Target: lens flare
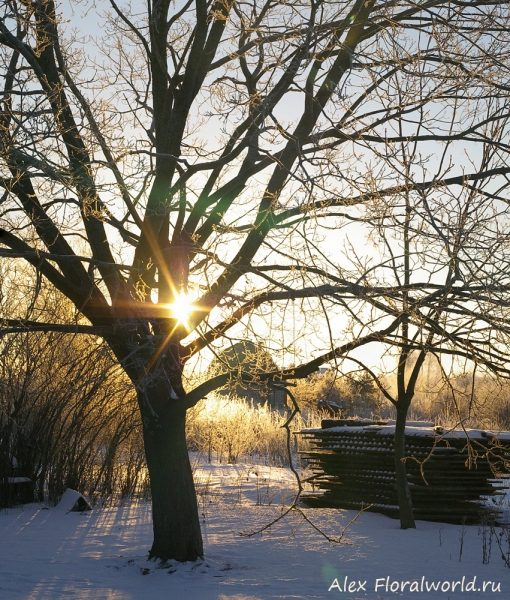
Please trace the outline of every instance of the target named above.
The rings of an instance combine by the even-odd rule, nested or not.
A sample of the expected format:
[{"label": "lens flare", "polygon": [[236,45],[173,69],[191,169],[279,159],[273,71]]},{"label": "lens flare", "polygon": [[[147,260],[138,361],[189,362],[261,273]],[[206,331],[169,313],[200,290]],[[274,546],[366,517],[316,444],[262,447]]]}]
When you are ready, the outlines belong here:
[{"label": "lens flare", "polygon": [[172,304],[170,304],[171,314],[172,318],[176,318],[179,323],[186,325],[188,321],[195,308],[188,296],[184,293],[179,293]]}]

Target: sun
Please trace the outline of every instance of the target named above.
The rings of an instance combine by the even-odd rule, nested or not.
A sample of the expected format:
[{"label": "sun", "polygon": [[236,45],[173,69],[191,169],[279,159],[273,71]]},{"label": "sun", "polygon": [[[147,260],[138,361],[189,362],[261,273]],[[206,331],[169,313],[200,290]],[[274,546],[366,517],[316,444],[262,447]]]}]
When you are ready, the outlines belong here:
[{"label": "sun", "polygon": [[180,292],[176,297],[173,303],[169,305],[172,315],[171,313],[172,318],[176,318],[178,322],[182,324],[187,325],[191,315],[194,311],[195,307],[192,303],[187,294]]}]

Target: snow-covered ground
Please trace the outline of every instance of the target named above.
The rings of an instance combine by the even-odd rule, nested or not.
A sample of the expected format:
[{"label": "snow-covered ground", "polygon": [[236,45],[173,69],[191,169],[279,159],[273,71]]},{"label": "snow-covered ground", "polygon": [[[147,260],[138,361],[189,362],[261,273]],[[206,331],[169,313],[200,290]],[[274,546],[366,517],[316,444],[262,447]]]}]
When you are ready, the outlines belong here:
[{"label": "snow-covered ground", "polygon": [[[342,545],[331,545],[297,514],[289,515],[261,535],[246,538],[238,533],[253,531],[280,514],[284,503],[291,500],[294,488],[293,475],[285,469],[246,465],[207,465],[196,468],[206,559],[200,563],[170,564],[160,568],[145,559],[152,539],[150,504],[130,502],[110,508],[96,508],[86,513],[72,513],[35,504],[0,512],[0,600],[57,599],[246,600],[339,598],[353,600],[406,598],[441,599],[510,598],[510,569],[505,565],[494,536],[489,549],[489,531],[481,527],[418,522],[416,530],[400,531],[398,522],[381,515],[364,513],[347,530]],[[305,513],[331,537],[336,537],[355,515],[352,511],[310,509]],[[503,539],[502,548],[510,553],[509,541]],[[483,560],[490,552],[489,565]]]}]

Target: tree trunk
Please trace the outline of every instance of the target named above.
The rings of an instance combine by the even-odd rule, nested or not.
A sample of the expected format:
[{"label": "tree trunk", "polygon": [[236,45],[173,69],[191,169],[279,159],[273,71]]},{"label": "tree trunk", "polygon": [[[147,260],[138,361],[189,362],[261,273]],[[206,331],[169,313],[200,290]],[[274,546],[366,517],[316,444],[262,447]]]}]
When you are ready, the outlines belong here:
[{"label": "tree trunk", "polygon": [[193,561],[203,556],[203,547],[198,513],[197,500],[185,437],[186,411],[173,409],[169,390],[165,385],[147,387],[138,394],[143,424],[144,440],[147,464],[149,472],[152,497],[153,523],[154,540],[148,559],[156,558],[162,560]]},{"label": "tree trunk", "polygon": [[415,528],[411,495],[407,479],[406,468],[405,463],[402,459],[406,456],[405,445],[405,428],[408,408],[408,404],[401,406],[397,406],[397,413],[394,439],[395,453],[395,461],[396,483],[398,499],[401,529]]}]

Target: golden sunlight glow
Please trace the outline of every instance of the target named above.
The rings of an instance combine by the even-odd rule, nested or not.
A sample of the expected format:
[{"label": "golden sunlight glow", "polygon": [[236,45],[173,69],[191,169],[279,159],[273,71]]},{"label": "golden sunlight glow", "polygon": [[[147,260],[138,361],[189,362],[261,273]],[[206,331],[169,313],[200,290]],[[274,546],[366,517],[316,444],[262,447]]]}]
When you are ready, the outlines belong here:
[{"label": "golden sunlight glow", "polygon": [[195,309],[187,294],[180,292],[176,297],[174,303],[170,304],[169,306],[172,312],[172,318],[177,319],[179,323],[186,325],[191,315]]}]

